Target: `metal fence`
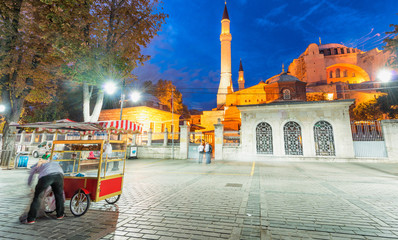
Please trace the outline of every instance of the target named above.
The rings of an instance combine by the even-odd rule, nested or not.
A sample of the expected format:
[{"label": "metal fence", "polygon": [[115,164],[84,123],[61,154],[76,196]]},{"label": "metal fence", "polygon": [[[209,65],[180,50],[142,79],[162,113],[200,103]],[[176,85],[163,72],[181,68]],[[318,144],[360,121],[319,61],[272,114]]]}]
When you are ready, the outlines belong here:
[{"label": "metal fence", "polygon": [[351,121],[351,126],[353,141],[384,141],[381,124],[380,121],[353,121],[352,123]]},{"label": "metal fence", "polygon": [[387,153],[385,145],[380,121],[355,121],[351,123],[352,134],[354,147],[356,157],[366,157],[383,158],[387,157]]},{"label": "metal fence", "polygon": [[224,131],[223,141],[223,145],[226,146],[239,146],[240,144],[240,131]]},{"label": "metal fence", "polygon": [[205,138],[203,133],[201,132],[190,132],[189,134],[190,144],[198,145],[206,140],[205,139]]},{"label": "metal fence", "polygon": [[174,136],[172,132],[169,132],[168,135],[168,140],[167,144],[169,145],[178,144],[180,143],[180,132],[174,132]]}]

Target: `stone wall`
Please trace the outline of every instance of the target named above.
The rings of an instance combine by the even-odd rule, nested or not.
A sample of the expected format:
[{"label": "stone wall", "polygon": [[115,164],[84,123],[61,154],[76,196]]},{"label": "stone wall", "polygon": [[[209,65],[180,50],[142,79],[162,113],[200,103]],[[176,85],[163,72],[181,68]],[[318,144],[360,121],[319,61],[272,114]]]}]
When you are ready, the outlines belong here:
[{"label": "stone wall", "polygon": [[398,161],[398,120],[382,120],[381,123],[384,139],[387,151],[388,159],[392,161]]},{"label": "stone wall", "polygon": [[[171,159],[173,154],[172,153],[172,146],[138,146],[137,155],[138,158],[147,158],[152,159],[150,158],[159,159]],[[186,157],[180,155],[180,147],[178,144],[174,146],[174,158],[177,159],[186,159]]]}]

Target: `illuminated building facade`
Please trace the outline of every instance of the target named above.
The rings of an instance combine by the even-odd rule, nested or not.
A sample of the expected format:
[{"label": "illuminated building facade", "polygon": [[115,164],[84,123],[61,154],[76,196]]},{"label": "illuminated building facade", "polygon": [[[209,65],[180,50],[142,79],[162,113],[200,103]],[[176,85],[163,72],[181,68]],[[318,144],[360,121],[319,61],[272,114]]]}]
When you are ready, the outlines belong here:
[{"label": "illuminated building facade", "polygon": [[[207,132],[214,130],[214,125],[220,119],[226,130],[239,130],[241,125],[241,113],[236,106],[264,104],[279,101],[304,101],[315,96],[322,96],[322,100],[356,99],[356,103],[374,99],[383,94],[376,90],[380,86],[376,81],[377,72],[385,66],[391,53],[375,49],[365,52],[355,48],[350,48],[340,44],[310,44],[302,54],[290,64],[287,73],[282,68],[282,73],[270,78],[264,82],[260,81],[257,85],[245,88],[245,81],[242,61],[240,61],[238,82],[239,90],[234,92],[232,81],[231,64],[231,45],[232,37],[230,33],[230,21],[226,4],[221,22],[222,28],[220,37],[221,45],[221,75],[217,99],[217,107],[211,111],[203,111],[200,122]],[[286,99],[287,95],[292,99]]]}]

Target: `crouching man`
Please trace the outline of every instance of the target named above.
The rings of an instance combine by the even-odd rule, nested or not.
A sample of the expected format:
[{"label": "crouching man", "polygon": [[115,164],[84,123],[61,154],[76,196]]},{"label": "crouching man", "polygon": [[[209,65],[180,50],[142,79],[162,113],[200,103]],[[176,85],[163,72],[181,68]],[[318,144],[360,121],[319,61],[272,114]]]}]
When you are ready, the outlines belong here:
[{"label": "crouching man", "polygon": [[35,173],[39,174],[38,178],[38,182],[35,189],[34,197],[29,210],[27,220],[23,223],[31,224],[35,223],[36,216],[41,204],[39,196],[51,185],[55,198],[56,204],[57,219],[62,219],[64,216],[64,209],[63,186],[64,178],[62,169],[57,162],[50,162],[44,159],[40,159],[38,163],[32,166],[30,173],[28,181],[28,185],[30,186]]}]

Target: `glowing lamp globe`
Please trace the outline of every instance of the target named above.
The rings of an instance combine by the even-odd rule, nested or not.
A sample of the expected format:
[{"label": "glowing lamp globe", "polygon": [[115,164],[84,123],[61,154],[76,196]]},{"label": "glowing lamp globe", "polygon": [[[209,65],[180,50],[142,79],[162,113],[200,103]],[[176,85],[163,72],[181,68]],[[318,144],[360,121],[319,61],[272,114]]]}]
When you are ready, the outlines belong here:
[{"label": "glowing lamp globe", "polygon": [[381,69],[383,70],[380,70],[377,76],[380,81],[385,82],[389,82],[391,80],[392,76],[392,75],[391,71],[386,69]]},{"label": "glowing lamp globe", "polygon": [[108,82],[104,84],[103,88],[106,93],[111,95],[116,92],[117,87],[115,83],[111,82]]},{"label": "glowing lamp globe", "polygon": [[140,100],[141,96],[142,95],[138,92],[132,92],[130,96],[130,99],[134,102],[136,102]]}]

